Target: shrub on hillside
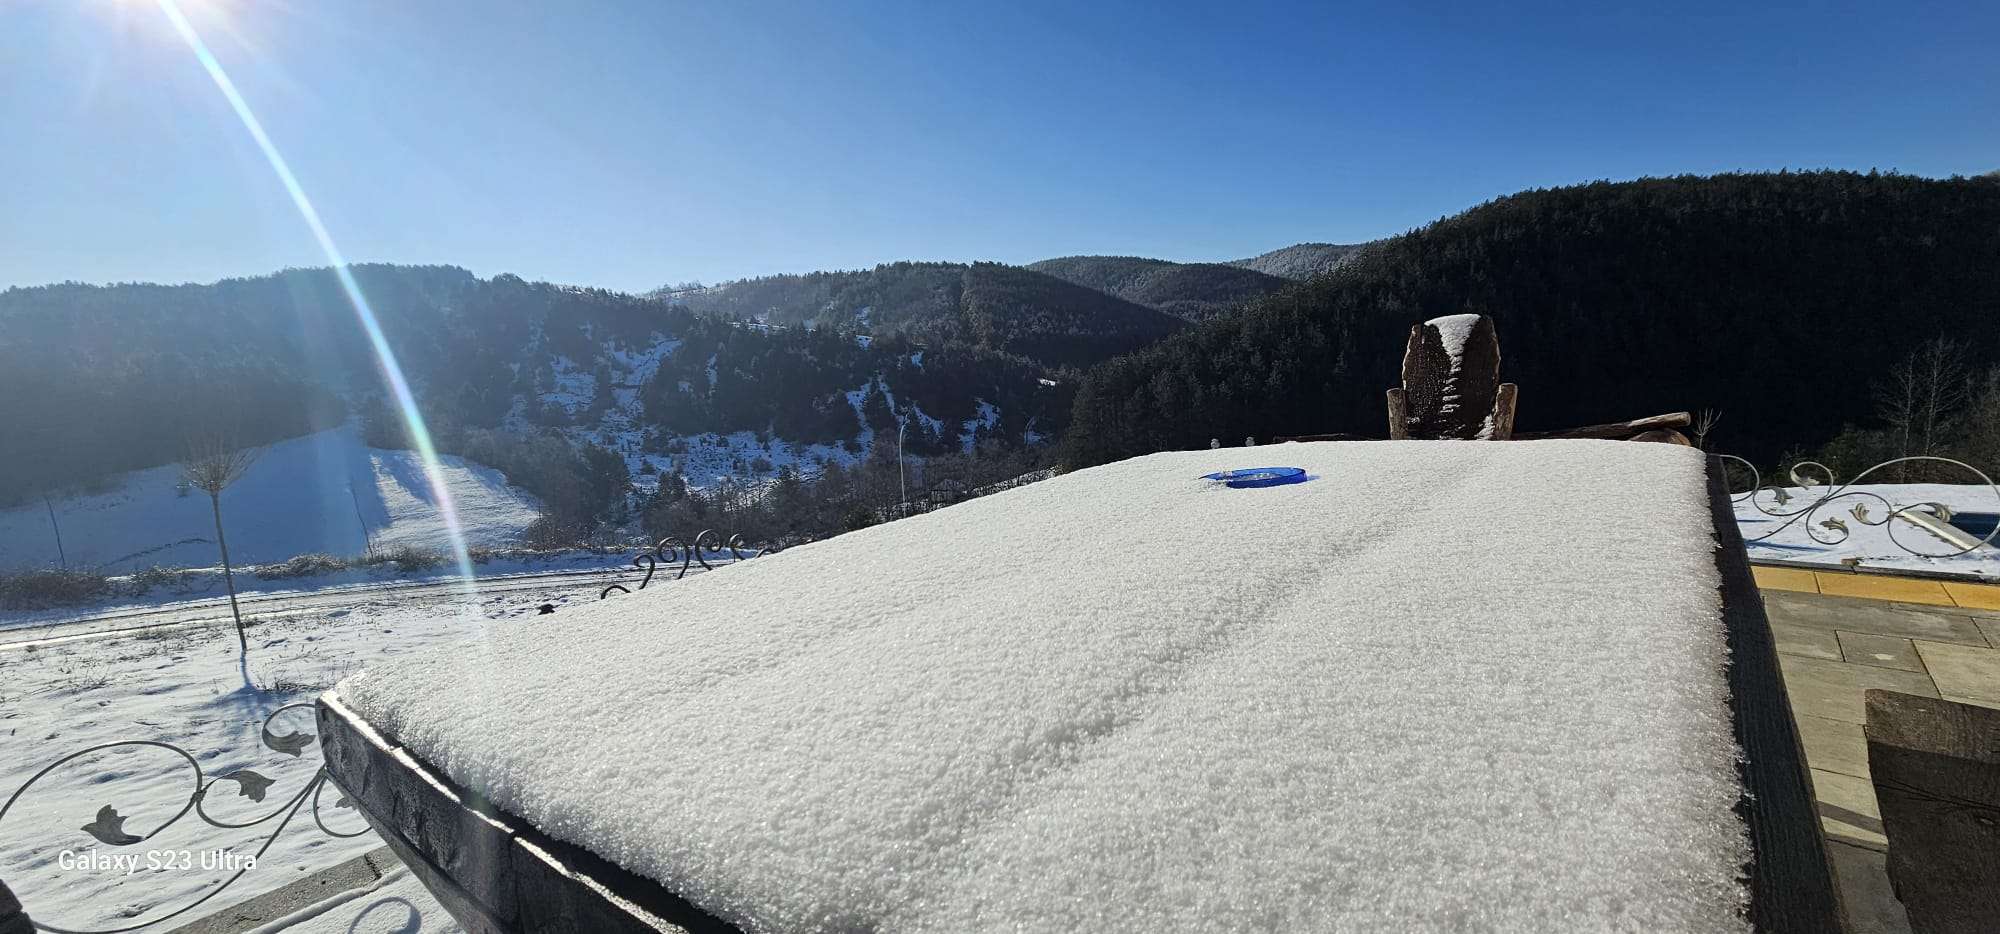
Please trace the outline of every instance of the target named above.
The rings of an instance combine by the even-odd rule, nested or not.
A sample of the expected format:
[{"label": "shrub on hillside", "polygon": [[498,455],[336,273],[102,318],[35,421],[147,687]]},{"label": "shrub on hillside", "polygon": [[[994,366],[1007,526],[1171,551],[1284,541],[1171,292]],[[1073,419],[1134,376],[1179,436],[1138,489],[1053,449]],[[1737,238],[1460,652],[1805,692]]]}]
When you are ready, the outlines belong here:
[{"label": "shrub on hillside", "polygon": [[252,570],[256,577],[266,580],[289,579],[320,575],[345,570],[350,564],[345,560],[326,553],[310,553],[296,556],[282,563],[257,566]]},{"label": "shrub on hillside", "polygon": [[370,567],[392,564],[400,571],[409,572],[428,570],[443,565],[447,559],[443,553],[408,545],[401,545],[377,549],[357,559],[358,565]]},{"label": "shrub on hillside", "polygon": [[554,515],[545,513],[529,524],[520,535],[520,542],[523,547],[538,551],[566,549],[584,544],[589,536],[589,529],[580,523],[565,520]]},{"label": "shrub on hillside", "polygon": [[90,571],[45,569],[4,575],[0,575],[0,609],[15,610],[30,610],[86,603],[110,592],[110,582],[106,576]]}]

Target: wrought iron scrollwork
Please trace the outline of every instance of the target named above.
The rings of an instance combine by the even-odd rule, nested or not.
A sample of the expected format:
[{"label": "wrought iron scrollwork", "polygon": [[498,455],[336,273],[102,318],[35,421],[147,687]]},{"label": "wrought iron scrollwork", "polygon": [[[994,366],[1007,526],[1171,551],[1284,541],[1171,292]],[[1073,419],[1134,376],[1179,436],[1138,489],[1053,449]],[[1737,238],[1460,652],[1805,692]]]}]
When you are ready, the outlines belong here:
[{"label": "wrought iron scrollwork", "polygon": [[628,588],[622,583],[609,584],[600,593],[600,599],[608,598],[612,593],[630,593],[635,589],[642,590],[652,582],[658,569],[680,563],[674,579],[679,581],[688,574],[693,565],[698,564],[705,570],[715,570],[708,556],[719,558],[726,551],[733,561],[742,561],[766,552],[752,550],[748,555],[744,551],[749,547],[740,533],[732,534],[726,539],[714,529],[704,529],[690,543],[671,536],[659,540],[653,547],[637,554],[629,561],[634,567],[646,572],[635,588]]},{"label": "wrought iron scrollwork", "polygon": [[[1919,502],[1899,506],[1875,491],[1853,488],[1869,476],[1888,467],[1915,462],[1927,462],[1955,466],[1977,477],[1994,494],[1996,506],[2000,506],[2000,485],[1982,471],[1961,461],[1937,456],[1913,456],[1897,458],[1870,467],[1844,483],[1838,483],[1831,469],[1816,461],[1803,461],[1786,471],[1794,487],[1805,489],[1804,504],[1793,508],[1792,500],[1802,498],[1775,484],[1765,485],[1756,466],[1744,458],[1723,454],[1718,456],[1744,466],[1751,474],[1751,489],[1742,493],[1730,492],[1733,503],[1748,503],[1761,514],[1784,521],[1775,528],[1744,540],[1747,545],[1766,540],[1801,522],[1808,537],[1822,545],[1835,546],[1849,539],[1852,531],[1846,519],[1834,514],[1814,521],[1823,509],[1839,500],[1854,500],[1844,514],[1863,526],[1883,527],[1890,541],[1909,554],[1932,558],[1956,557],[1993,543],[2000,526],[1970,546],[1947,552],[1919,550],[1897,538],[1894,520],[1920,513],[1939,522],[1949,522],[1953,512],[1945,503]],[[1775,508],[1767,508],[1758,495],[1766,492]],[[1883,510],[1878,514],[1869,508],[1872,502]]]},{"label": "wrought iron scrollwork", "polygon": [[[113,928],[83,929],[61,927],[36,919],[36,928],[56,934],[120,934],[153,926],[182,915],[203,904],[235,883],[267,852],[303,806],[309,811],[317,828],[336,839],[357,837],[372,832],[367,827],[348,833],[329,827],[321,810],[321,797],[329,778],[322,767],[299,790],[269,812],[249,820],[229,821],[210,814],[204,804],[220,782],[233,783],[237,795],[262,804],[277,781],[249,768],[238,769],[211,777],[205,774],[196,755],[175,744],[153,740],[125,740],[91,746],[59,758],[31,776],[0,805],[0,826],[33,786],[63,766],[91,754],[117,749],[152,748],[167,750],[183,759],[192,782],[188,799],[172,817],[141,834],[126,829],[127,816],[120,814],[114,803],[100,806],[93,819],[78,828],[105,847],[131,847],[155,838],[192,813],[203,822],[220,829],[244,829],[277,820],[276,826],[242,868],[192,901],[164,915],[142,923]],[[314,709],[312,703],[293,703],[278,708],[265,717],[259,732],[263,746],[297,759],[317,737],[306,731],[273,732],[273,723],[287,711]],[[333,803],[334,809],[354,807],[344,796]]]}]

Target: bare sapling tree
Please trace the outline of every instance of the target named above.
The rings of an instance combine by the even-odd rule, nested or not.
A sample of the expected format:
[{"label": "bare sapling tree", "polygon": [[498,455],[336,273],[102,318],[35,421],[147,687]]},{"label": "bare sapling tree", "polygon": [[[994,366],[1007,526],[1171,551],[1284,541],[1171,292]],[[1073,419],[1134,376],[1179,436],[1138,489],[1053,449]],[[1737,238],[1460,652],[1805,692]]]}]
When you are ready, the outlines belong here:
[{"label": "bare sapling tree", "polygon": [[[1973,391],[1973,377],[1962,344],[1940,335],[1914,349],[1874,386],[1878,414],[1887,424],[1897,457],[1936,456],[1943,448],[1950,423],[1968,401]],[[1909,480],[1908,464],[1900,466],[1898,480]]]},{"label": "bare sapling tree", "polygon": [[63,545],[58,519],[49,495],[45,492],[42,496],[49,518],[58,552],[60,565],[63,569],[67,571],[66,552]]},{"label": "bare sapling tree", "polygon": [[1698,449],[1707,450],[1707,439],[1714,427],[1719,422],[1721,415],[1720,410],[1712,408],[1704,408],[1696,415],[1691,428],[1694,438],[1695,445]]},{"label": "bare sapling tree", "polygon": [[189,486],[210,496],[218,545],[225,574],[225,580],[242,653],[247,659],[247,638],[233,582],[233,570],[226,541],[220,503],[221,493],[245,474],[263,452],[261,448],[242,445],[234,436],[226,432],[214,431],[195,436],[189,440],[187,457],[182,466],[182,477]]}]

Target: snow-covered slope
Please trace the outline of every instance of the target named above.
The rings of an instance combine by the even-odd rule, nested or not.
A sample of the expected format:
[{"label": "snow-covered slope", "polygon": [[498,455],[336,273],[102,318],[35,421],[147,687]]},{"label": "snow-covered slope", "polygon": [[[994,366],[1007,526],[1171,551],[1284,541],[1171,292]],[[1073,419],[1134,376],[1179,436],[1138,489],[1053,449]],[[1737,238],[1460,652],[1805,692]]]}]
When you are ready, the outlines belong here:
[{"label": "snow-covered slope", "polygon": [[[415,452],[366,448],[351,425],[274,444],[221,499],[232,560],[239,565],[280,561],[302,553],[360,554],[370,546],[409,546],[448,550],[449,536]],[[69,565],[122,572],[153,566],[206,566],[218,563],[210,501],[203,492],[178,490],[179,468],[171,465],[123,475],[112,492],[59,499],[54,507]],[[539,504],[491,469],[448,456],[443,461],[446,481],[469,545],[506,545],[539,514]],[[59,553],[47,508],[39,501],[0,513],[0,571],[57,565]]]}]

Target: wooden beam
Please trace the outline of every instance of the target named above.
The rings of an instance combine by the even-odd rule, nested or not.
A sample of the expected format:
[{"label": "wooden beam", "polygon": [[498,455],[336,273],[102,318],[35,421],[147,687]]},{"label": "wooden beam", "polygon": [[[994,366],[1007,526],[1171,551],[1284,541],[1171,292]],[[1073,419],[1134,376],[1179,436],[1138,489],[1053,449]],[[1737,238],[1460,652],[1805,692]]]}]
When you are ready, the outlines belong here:
[{"label": "wooden beam", "polygon": [[1518,392],[1517,385],[1512,383],[1500,383],[1492,415],[1492,431],[1490,436],[1492,440],[1512,440]]},{"label": "wooden beam", "polygon": [[1902,902],[1913,931],[1947,934],[2000,931],[2000,710],[1872,688],[1865,695],[1869,768],[1888,842],[1887,869],[1896,897]]},{"label": "wooden beam", "polygon": [[1630,421],[1593,425],[1557,431],[1521,433],[1514,434],[1514,439],[1523,440],[1570,438],[1592,438],[1614,440],[1624,440],[1654,429],[1677,429],[1689,426],[1693,420],[1689,412],[1675,412]]},{"label": "wooden beam", "polygon": [[1726,672],[1735,739],[1743,754],[1738,764],[1744,791],[1735,811],[1745,822],[1753,857],[1745,871],[1750,897],[1749,918],[1757,932],[1819,934],[1848,930],[1841,917],[1802,748],[1785,691],[1772,632],[1750,569],[1729,492],[1722,460],[1708,457],[1711,521],[1717,547],[1713,555],[1719,576],[1722,620],[1729,658]]},{"label": "wooden beam", "polygon": [[1387,398],[1389,429],[1389,439],[1394,440],[1404,440],[1408,439],[1407,398],[1405,390],[1400,387],[1387,389]]}]

